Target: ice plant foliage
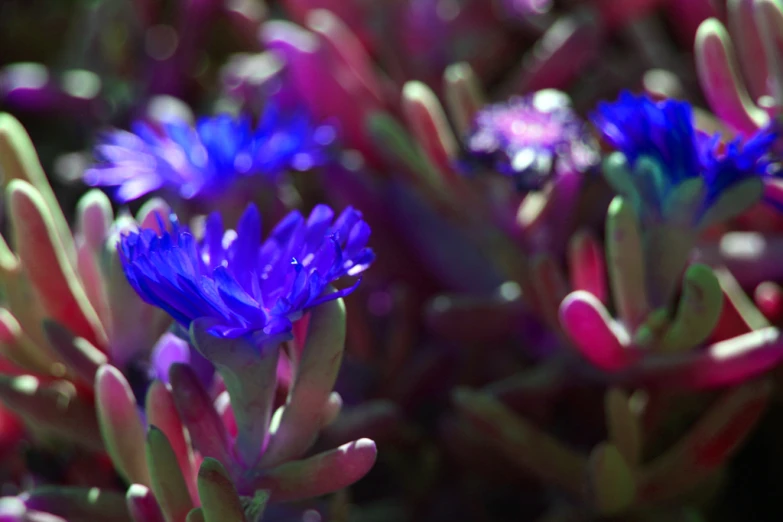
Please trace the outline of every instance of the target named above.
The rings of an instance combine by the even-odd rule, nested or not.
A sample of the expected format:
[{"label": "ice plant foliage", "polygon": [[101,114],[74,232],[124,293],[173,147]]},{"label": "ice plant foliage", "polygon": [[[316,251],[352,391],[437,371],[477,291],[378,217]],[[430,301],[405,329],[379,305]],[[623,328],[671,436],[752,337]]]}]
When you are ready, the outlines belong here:
[{"label": "ice plant foliage", "polygon": [[335,219],[332,209],[324,205],[317,205],[306,219],[297,211],[290,212],[262,243],[260,213],[251,203],[242,216],[236,230],[225,231],[220,215],[215,212],[206,219],[203,239],[197,240],[189,229],[179,223],[173,214],[170,218],[172,228],[159,236],[155,231],[145,230],[129,233],[122,238],[120,248],[124,270],[129,282],[145,301],[163,309],[185,328],[198,318],[215,318],[212,332],[220,336],[233,338],[248,334],[275,336],[290,332],[291,322],[299,318],[304,311],[326,301],[348,295],[358,284],[340,291],[326,290],[331,283],[345,276],[357,276],[372,264],[374,254],[366,245],[371,231],[359,212],[349,207]]},{"label": "ice plant foliage", "polygon": [[[695,128],[692,107],[686,102],[675,100],[655,101],[644,95],[636,96],[625,91],[616,102],[600,104],[592,119],[606,141],[625,157],[611,156],[607,162],[606,174],[615,189],[633,202],[643,223],[667,221],[674,215],[683,211],[692,226],[698,224],[711,208],[715,207],[724,195],[733,194],[732,208],[720,208],[720,213],[738,214],[761,199],[762,179],[775,170],[771,147],[780,134],[777,126],[768,126],[746,140],[739,138],[724,146],[719,135],[709,136]],[[711,216],[710,221],[724,216]]]},{"label": "ice plant foliage", "polygon": [[538,188],[552,172],[576,171],[581,173],[596,164],[599,158],[594,141],[588,131],[586,124],[574,113],[567,94],[551,89],[547,89],[522,97],[515,97],[505,102],[486,106],[477,113],[471,129],[464,139],[465,155],[464,162],[469,165],[479,165],[513,177],[521,191]]},{"label": "ice plant foliage", "polygon": [[[160,10],[149,2],[98,2],[85,11],[85,39],[65,55],[83,56],[85,71],[0,62],[0,100],[42,115],[77,113],[86,136],[133,113],[142,118],[128,129],[107,131],[93,151],[95,162],[85,173],[81,151],[55,159],[56,170],[94,186],[71,215],[59,203],[26,133],[15,119],[0,115],[0,180],[9,225],[0,252],[0,487],[19,496],[0,498],[0,522],[238,522],[384,519],[474,520],[706,520],[741,512],[733,502],[774,485],[746,473],[749,486],[740,485],[730,460],[763,417],[765,433],[773,433],[779,412],[773,401],[783,355],[783,217],[761,200],[783,202],[780,157],[783,90],[783,4],[778,0],[731,0],[723,13],[718,2],[572,1],[401,0],[376,9],[359,0],[288,0],[272,2],[276,19],[265,24],[264,0],[202,1]],[[702,98],[679,72],[692,60],[663,41],[670,29],[695,41],[696,68],[712,113],[679,100]],[[219,49],[239,49],[223,35],[248,40],[223,70],[223,86],[213,84],[221,63],[205,43],[205,29],[225,16]],[[760,436],[742,463],[779,459],[774,437]],[[132,12],[139,18],[138,34],[112,30]],[[152,195],[134,218],[114,208]],[[624,93],[614,102],[597,103],[635,83],[651,96]],[[376,256],[372,279],[347,300]],[[209,105],[212,116],[195,119],[190,108]],[[62,153],[55,125],[47,149]],[[520,474],[540,484],[519,489]],[[339,492],[362,479],[359,494]],[[94,52],[108,42],[116,57]],[[321,198],[348,208],[337,214]],[[329,177],[291,175],[312,169]],[[287,10],[301,26],[279,20]],[[716,496],[719,483],[733,490]]]},{"label": "ice plant foliage", "polygon": [[305,171],[325,163],[330,157],[330,149],[336,138],[336,130],[328,125],[313,125],[308,115],[302,112],[286,115],[275,104],[268,104],[255,128],[247,115],[236,117],[226,114],[202,118],[193,126],[183,121],[166,122],[157,126],[141,121],[134,123],[131,131],[113,130],[105,134],[101,142],[95,147],[96,165],[85,172],[84,179],[88,185],[116,187],[115,198],[121,202],[134,200],[154,191],[162,189],[184,199],[215,198],[244,179],[274,183],[287,171]]}]

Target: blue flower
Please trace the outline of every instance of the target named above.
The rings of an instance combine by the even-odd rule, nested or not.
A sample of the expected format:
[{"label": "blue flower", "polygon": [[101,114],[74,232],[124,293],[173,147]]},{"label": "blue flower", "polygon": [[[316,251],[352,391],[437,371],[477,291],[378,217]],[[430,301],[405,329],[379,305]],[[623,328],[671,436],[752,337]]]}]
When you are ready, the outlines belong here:
[{"label": "blue flower", "polygon": [[486,106],[479,111],[468,134],[463,138],[465,154],[461,162],[469,169],[479,167],[497,171],[514,179],[520,190],[537,190],[553,173],[565,171],[583,172],[597,164],[599,157],[596,144],[585,124],[572,109],[567,95],[556,90],[546,89],[524,97],[515,97],[505,102]]},{"label": "blue flower", "polygon": [[[608,143],[624,155],[634,176],[633,183],[644,202],[644,212],[659,216],[665,203],[686,181],[700,179],[703,183],[703,195],[696,217],[703,215],[727,191],[748,180],[758,180],[773,173],[771,147],[780,135],[778,125],[771,125],[746,140],[738,138],[724,146],[719,135],[710,136],[696,129],[691,107],[687,102],[673,100],[655,101],[646,96],[636,96],[625,91],[615,103],[600,103],[597,112],[590,117]],[[650,176],[650,164],[655,173]]]},{"label": "blue flower", "polygon": [[236,230],[225,231],[220,215],[214,212],[205,221],[203,240],[197,241],[188,229],[177,222],[176,216],[171,216],[171,230],[158,237],[155,231],[145,229],[124,235],[119,243],[120,258],[128,281],[145,302],[163,309],[186,329],[194,319],[214,318],[213,334],[225,337],[235,337],[251,334],[262,337],[286,334],[304,311],[321,303],[347,295],[355,289],[359,281],[347,289],[329,293],[328,288],[332,282],[345,276],[354,276],[366,270],[374,259],[373,251],[366,246],[371,231],[359,212],[349,207],[335,219],[333,210],[323,204],[315,207],[306,220],[297,210],[289,213],[272,231],[268,238],[262,242],[260,213],[251,203],[242,215]]},{"label": "blue flower", "polygon": [[96,165],[85,172],[84,180],[88,185],[116,187],[115,198],[121,202],[128,202],[156,190],[168,190],[185,199],[218,197],[242,179],[263,180],[273,183],[284,173],[292,170],[304,171],[325,163],[330,157],[330,147],[336,139],[336,130],[329,125],[313,126],[305,113],[301,112],[285,117],[274,104],[268,104],[255,130],[248,116],[221,115],[200,119],[194,127],[182,121],[165,123],[156,127],[141,121],[132,124],[132,131],[114,130],[104,135],[102,141],[95,147]]}]

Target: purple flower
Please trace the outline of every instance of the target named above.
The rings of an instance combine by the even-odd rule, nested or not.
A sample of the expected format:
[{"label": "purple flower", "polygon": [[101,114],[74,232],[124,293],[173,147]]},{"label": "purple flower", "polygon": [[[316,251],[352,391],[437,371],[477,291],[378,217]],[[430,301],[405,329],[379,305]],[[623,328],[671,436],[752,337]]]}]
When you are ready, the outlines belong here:
[{"label": "purple flower", "polygon": [[172,230],[159,236],[153,230],[140,230],[121,237],[119,248],[126,277],[144,301],[163,309],[187,329],[194,320],[205,317],[214,319],[213,334],[224,337],[236,337],[248,334],[260,337],[286,335],[290,332],[291,322],[299,318],[304,311],[326,301],[348,295],[358,284],[341,291],[328,291],[329,284],[345,276],[354,276],[366,270],[374,259],[373,251],[366,246],[371,231],[360,213],[349,207],[335,219],[333,210],[324,205],[317,205],[306,220],[297,210],[289,213],[262,243],[260,214],[252,203],[242,215],[236,230],[225,231],[219,214],[213,213],[206,220],[203,240],[197,241],[186,227],[179,225],[175,216],[171,215]]},{"label": "purple flower", "polygon": [[329,125],[313,126],[304,112],[284,116],[275,104],[268,104],[258,125],[253,129],[249,116],[235,118],[227,114],[200,119],[194,127],[183,121],[168,123],[155,127],[143,122],[136,122],[132,127],[132,131],[114,130],[106,134],[94,150],[99,164],[85,172],[84,181],[90,186],[116,186],[115,198],[121,202],[131,201],[153,191],[164,189],[172,192],[185,199],[218,197],[242,179],[263,180],[274,183],[287,171],[305,171],[327,162],[331,156],[330,148],[336,139],[336,130]]},{"label": "purple flower", "polygon": [[633,174],[625,187],[633,187],[640,196],[640,215],[657,218],[663,214],[667,203],[688,181],[701,179],[704,186],[704,195],[695,215],[699,218],[728,191],[746,181],[757,181],[761,187],[761,179],[774,174],[776,167],[772,147],[780,135],[778,124],[770,125],[747,139],[738,138],[723,146],[718,135],[711,136],[695,128],[691,105],[687,102],[675,100],[656,101],[645,95],[637,96],[625,91],[616,102],[599,104],[598,109],[591,119],[606,141],[625,157]]},{"label": "purple flower", "polygon": [[576,171],[582,172],[597,164],[599,157],[596,144],[589,133],[586,125],[572,110],[567,95],[549,88],[524,97],[515,97],[506,102],[487,106],[477,113],[472,129],[464,139],[466,153],[462,163],[494,170],[514,178],[520,190],[538,189],[553,172]]}]

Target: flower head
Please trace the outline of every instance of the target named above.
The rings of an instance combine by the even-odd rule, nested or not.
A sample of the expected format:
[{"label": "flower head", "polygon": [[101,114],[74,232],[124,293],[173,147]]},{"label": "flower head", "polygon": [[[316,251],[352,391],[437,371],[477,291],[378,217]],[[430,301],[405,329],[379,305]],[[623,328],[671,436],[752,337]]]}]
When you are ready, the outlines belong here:
[{"label": "flower head", "polygon": [[313,127],[305,113],[298,113],[285,119],[275,104],[268,104],[257,126],[253,128],[249,117],[224,115],[200,119],[194,127],[184,121],[164,123],[157,127],[140,121],[133,124],[132,131],[114,130],[106,134],[94,150],[99,163],[85,173],[84,180],[88,185],[117,187],[115,197],[121,202],[131,201],[153,191],[167,189],[186,199],[216,197],[241,179],[262,179],[273,183],[285,172],[293,170],[304,171],[326,162],[329,157],[329,146],[334,142],[336,134],[334,127],[324,125]]},{"label": "flower head", "polygon": [[529,190],[539,188],[552,172],[570,170],[584,171],[597,163],[598,159],[597,149],[584,122],[571,110],[569,98],[563,93],[549,88],[524,97],[516,97],[506,102],[485,107],[476,116],[473,127],[464,140],[466,151],[465,162],[489,168],[513,177],[521,189]]},{"label": "flower head", "polygon": [[673,100],[655,101],[646,96],[636,96],[625,91],[616,102],[599,104],[598,111],[592,115],[592,120],[607,142],[623,154],[632,172],[628,186],[633,186],[641,198],[639,211],[648,217],[661,218],[668,201],[673,201],[686,182],[699,179],[702,186],[695,216],[697,221],[723,194],[744,182],[757,180],[772,173],[773,167],[770,150],[779,133],[777,126],[770,126],[760,131],[747,140],[739,138],[724,146],[719,135],[710,136],[696,129],[691,107],[687,102]]},{"label": "flower head", "polygon": [[348,295],[359,283],[345,290],[325,293],[332,282],[344,276],[354,276],[367,269],[375,256],[366,245],[371,231],[360,213],[349,207],[335,219],[333,210],[323,204],[315,207],[306,220],[297,210],[289,213],[272,231],[268,238],[262,242],[260,213],[251,203],[242,215],[236,230],[225,231],[220,214],[214,213],[206,219],[203,239],[198,242],[186,226],[179,225],[175,216],[171,215],[172,230],[159,236],[153,230],[141,230],[122,236],[119,247],[126,277],[144,301],[166,310],[179,324],[187,328],[194,319],[209,318],[215,319],[214,334],[225,337],[235,337],[249,334],[272,336],[289,333],[292,320],[298,319],[303,311],[326,301]]}]

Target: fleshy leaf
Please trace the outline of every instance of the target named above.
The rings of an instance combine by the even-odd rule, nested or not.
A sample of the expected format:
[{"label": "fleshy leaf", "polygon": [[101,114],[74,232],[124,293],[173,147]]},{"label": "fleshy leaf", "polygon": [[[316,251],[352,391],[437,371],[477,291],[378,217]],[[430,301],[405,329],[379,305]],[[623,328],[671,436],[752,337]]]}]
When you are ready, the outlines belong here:
[{"label": "fleshy leaf", "polygon": [[55,320],[66,326],[77,335],[86,339],[97,346],[106,346],[106,335],[95,311],[92,307],[65,252],[57,238],[51,216],[41,195],[30,185],[23,181],[15,180],[9,184],[7,192],[18,254],[26,273],[35,289],[45,311]]},{"label": "fleshy leaf", "polygon": [[130,522],[131,518],[125,505],[123,494],[107,490],[102,490],[98,488],[86,488],[55,486],[44,486],[33,490],[23,495],[24,502],[28,509],[44,512],[63,517],[70,522],[113,521],[122,522]]},{"label": "fleshy leaf", "polygon": [[455,404],[459,411],[481,434],[484,441],[496,448],[515,465],[554,485],[557,485],[575,494],[581,494],[583,486],[583,476],[586,464],[585,459],[523,419],[516,415],[491,395],[460,389],[454,395]]},{"label": "fleshy leaf", "polygon": [[225,466],[229,466],[233,461],[229,449],[229,438],[225,428],[206,390],[191,367],[183,364],[175,364],[171,366],[169,376],[173,399],[180,417],[191,438],[193,447],[197,451],[204,457],[214,458]]},{"label": "fleshy leaf", "polygon": [[191,471],[181,469],[176,455],[164,433],[153,425],[148,430],[146,441],[146,461],[151,479],[151,487],[167,522],[184,522],[189,511],[194,507],[182,471]]},{"label": "fleshy leaf", "polygon": [[639,478],[639,491],[640,499],[647,502],[661,502],[686,492],[712,473],[735,451],[753,428],[765,409],[771,389],[769,383],[765,381],[747,383],[724,393],[717,401],[675,446],[649,464]]},{"label": "fleshy leaf", "polygon": [[716,115],[739,131],[749,134],[762,127],[768,122],[768,116],[753,103],[739,73],[733,46],[727,30],[717,19],[711,18],[702,23],[697,32],[694,50],[698,75],[710,105]]},{"label": "fleshy leaf", "polygon": [[447,67],[444,73],[444,93],[450,114],[460,134],[467,133],[475,115],[485,103],[479,82],[469,64],[464,62],[460,62]]},{"label": "fleshy leaf", "polygon": [[248,469],[257,464],[260,458],[268,436],[268,430],[277,384],[276,374],[280,348],[278,340],[256,347],[248,338],[237,338],[233,339],[216,337],[209,333],[210,321],[199,319],[191,324],[190,333],[191,341],[203,356],[212,362],[223,378],[231,400],[232,408],[237,424],[238,434],[235,444],[235,452]]},{"label": "fleshy leaf", "polygon": [[119,370],[109,365],[104,365],[97,372],[95,381],[96,401],[100,431],[116,469],[128,482],[146,485],[150,485],[150,478],[145,459],[145,442],[144,428],[136,407],[134,396],[129,384]]},{"label": "fleshy leaf", "polygon": [[611,204],[607,215],[606,236],[607,261],[613,298],[620,319],[629,330],[633,331],[642,323],[649,311],[645,278],[646,270],[638,219],[630,205],[622,197],[616,197]]},{"label": "fleshy leaf", "polygon": [[662,340],[661,348],[665,350],[681,350],[691,348],[704,341],[712,332],[720,318],[723,301],[723,292],[717,279],[710,268],[704,265],[694,264],[687,269],[683,282],[682,293],[674,320]]},{"label": "fleshy leaf", "polygon": [[635,499],[636,489],[635,479],[623,457],[616,447],[608,443],[602,443],[591,452],[589,463],[589,480],[593,501],[598,511],[604,515],[613,515],[623,512],[631,506]]},{"label": "fleshy leaf", "polygon": [[175,404],[172,392],[161,381],[157,380],[150,385],[145,401],[145,409],[148,425],[157,427],[164,434],[176,456],[178,465],[183,475],[192,499],[198,501],[195,479],[195,461],[189,438],[186,435]]},{"label": "fleshy leaf", "polygon": [[619,371],[632,363],[641,355],[629,349],[630,337],[622,326],[616,324],[610,316],[604,306],[591,294],[581,291],[570,293],[563,301],[560,308],[560,320],[563,328],[569,337],[585,358],[598,367],[606,371]]},{"label": "fleshy leaf", "polygon": [[86,340],[72,335],[65,327],[53,321],[44,320],[43,325],[44,332],[51,345],[58,354],[65,361],[70,372],[72,372],[86,384],[91,387],[95,381],[95,376],[99,368],[109,361],[105,354]]},{"label": "fleshy leaf", "polygon": [[458,149],[457,141],[450,127],[443,109],[434,92],[422,82],[410,81],[404,85],[402,96],[402,106],[406,119],[415,139],[433,164],[437,167],[445,178],[453,177],[455,173],[452,165],[456,158]]},{"label": "fleshy leaf", "polygon": [[642,429],[638,411],[634,411],[631,405],[631,398],[624,392],[618,388],[612,388],[605,394],[605,411],[608,435],[609,441],[622,456],[628,466],[635,467],[639,462],[642,455]]},{"label": "fleshy leaf", "polygon": [[99,451],[103,449],[103,443],[95,416],[94,408],[89,398],[83,396],[70,382],[64,381],[43,382],[31,374],[17,377],[0,376],[0,398],[4,404],[36,427],[40,427],[68,440],[94,450]]},{"label": "fleshy leaf", "polygon": [[199,469],[198,476],[198,489],[205,522],[245,522],[244,511],[235,486],[221,464],[214,459],[206,458]]},{"label": "fleshy leaf", "polygon": [[294,381],[277,430],[273,433],[262,462],[265,466],[272,466],[303,454],[313,442],[322,424],[322,413],[334,386],[340,366],[345,342],[346,328],[345,306],[341,298],[317,307],[311,312],[306,340],[300,360],[295,361],[296,367]]},{"label": "fleshy leaf", "polygon": [[129,511],[134,522],[165,522],[163,515],[157,502],[151,490],[145,486],[138,484],[132,484],[129,488],[126,495],[126,503]]},{"label": "fleshy leaf", "polygon": [[356,482],[369,472],[376,460],[377,450],[374,442],[368,439],[361,439],[344,445],[336,449],[315,455],[307,459],[289,462],[268,470],[258,471],[250,482],[254,490],[265,489],[270,491],[271,500],[275,502],[285,502],[316,497],[339,490]]}]

